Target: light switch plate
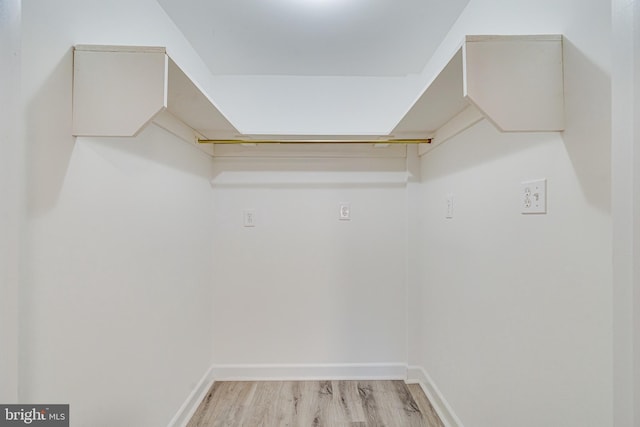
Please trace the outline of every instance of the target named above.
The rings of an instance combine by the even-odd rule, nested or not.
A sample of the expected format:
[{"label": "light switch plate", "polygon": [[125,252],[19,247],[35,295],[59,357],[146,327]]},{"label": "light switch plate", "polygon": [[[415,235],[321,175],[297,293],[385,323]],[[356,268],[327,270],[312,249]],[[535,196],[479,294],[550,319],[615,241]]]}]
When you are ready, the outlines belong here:
[{"label": "light switch plate", "polygon": [[256,217],[255,210],[251,209],[245,209],[247,210],[243,210],[243,223],[244,227],[255,227],[256,223]]}]

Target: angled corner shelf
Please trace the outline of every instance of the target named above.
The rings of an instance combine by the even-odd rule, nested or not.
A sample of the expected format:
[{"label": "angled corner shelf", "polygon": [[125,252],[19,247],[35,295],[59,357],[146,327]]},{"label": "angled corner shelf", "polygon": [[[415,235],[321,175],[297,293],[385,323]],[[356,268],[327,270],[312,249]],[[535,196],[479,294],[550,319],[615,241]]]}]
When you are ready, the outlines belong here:
[{"label": "angled corner shelf", "polygon": [[213,138],[233,138],[238,135],[238,131],[194,82],[189,78],[167,54],[164,47],[149,47],[78,45],[74,51],[73,110],[73,136],[134,136],[152,121],[206,151],[212,147],[198,143],[198,139]]},{"label": "angled corner shelf", "polygon": [[[564,127],[564,102],[562,36],[558,35],[517,36],[466,36],[461,46],[419,97],[388,136],[400,139],[430,139],[432,144],[419,144],[422,154],[485,118],[503,132],[561,131]],[[200,144],[199,140],[232,140],[227,142],[245,143],[253,137],[242,134],[232,125],[211,100],[180,68],[168,55],[164,47],[77,45],[74,52],[73,107],[73,136],[133,136],[150,123],[155,123],[213,155],[214,144]],[[345,136],[326,136],[326,143],[337,142]],[[296,135],[287,135],[285,140],[294,140]],[[215,154],[224,156],[228,149]],[[278,141],[257,141],[258,144]]]},{"label": "angled corner shelf", "polygon": [[560,131],[564,130],[564,103],[562,35],[549,35],[519,36],[466,36],[462,44],[448,63],[420,96],[392,131],[395,137],[431,137],[433,142],[420,148],[422,154],[485,118],[503,132],[527,132]]}]

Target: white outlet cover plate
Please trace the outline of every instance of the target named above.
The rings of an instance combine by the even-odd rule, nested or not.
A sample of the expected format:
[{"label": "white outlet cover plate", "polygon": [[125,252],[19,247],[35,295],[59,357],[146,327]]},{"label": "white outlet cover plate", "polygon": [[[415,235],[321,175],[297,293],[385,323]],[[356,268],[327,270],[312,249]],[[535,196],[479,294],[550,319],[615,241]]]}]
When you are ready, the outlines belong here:
[{"label": "white outlet cover plate", "polygon": [[452,219],[454,215],[454,198],[453,194],[447,194],[446,199],[446,209],[445,218],[448,219]]},{"label": "white outlet cover plate", "polygon": [[255,227],[256,223],[256,217],[255,210],[251,209],[246,209],[244,210],[243,211],[243,223],[244,227]]},{"label": "white outlet cover plate", "polygon": [[521,183],[521,210],[522,214],[547,214],[546,201],[546,195],[547,183],[546,179],[539,179],[537,180],[525,181]]},{"label": "white outlet cover plate", "polygon": [[350,220],[351,218],[351,207],[350,203],[340,203],[339,208],[339,219],[342,220]]}]

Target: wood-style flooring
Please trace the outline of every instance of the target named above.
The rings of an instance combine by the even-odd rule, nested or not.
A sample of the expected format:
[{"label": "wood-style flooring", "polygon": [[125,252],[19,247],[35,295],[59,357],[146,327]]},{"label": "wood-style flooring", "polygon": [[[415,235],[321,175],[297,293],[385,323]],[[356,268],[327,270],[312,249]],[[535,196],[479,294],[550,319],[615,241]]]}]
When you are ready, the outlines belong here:
[{"label": "wood-style flooring", "polygon": [[401,381],[266,381],[264,382],[215,382],[186,427],[240,426],[253,427],[278,427],[282,426],[299,427],[323,426],[328,427],[444,427],[419,385],[415,384],[408,385]]}]

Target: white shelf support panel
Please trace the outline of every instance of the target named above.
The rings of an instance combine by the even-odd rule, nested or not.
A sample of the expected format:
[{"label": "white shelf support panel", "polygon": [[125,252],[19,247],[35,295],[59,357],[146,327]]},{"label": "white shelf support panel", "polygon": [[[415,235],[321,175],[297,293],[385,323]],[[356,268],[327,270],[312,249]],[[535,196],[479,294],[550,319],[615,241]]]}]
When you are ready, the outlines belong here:
[{"label": "white shelf support panel", "polygon": [[452,58],[417,100],[391,133],[397,137],[432,137],[432,144],[421,148],[420,152],[424,153],[481,120],[486,118],[500,130],[506,132],[564,131],[564,96],[562,35],[519,36],[467,36]]},{"label": "white shelf support panel", "polygon": [[468,36],[464,45],[464,97],[474,105],[499,129],[506,132],[531,131],[564,131],[564,102],[563,79],[562,36],[504,36],[498,37],[476,36]]},{"label": "white shelf support panel", "polygon": [[151,47],[79,45],[74,50],[73,107],[73,136],[102,136],[123,137],[134,136],[148,124],[153,122],[205,150],[210,148],[197,143],[198,139],[211,138],[235,138],[239,133],[213,103],[167,54],[164,47]]}]

